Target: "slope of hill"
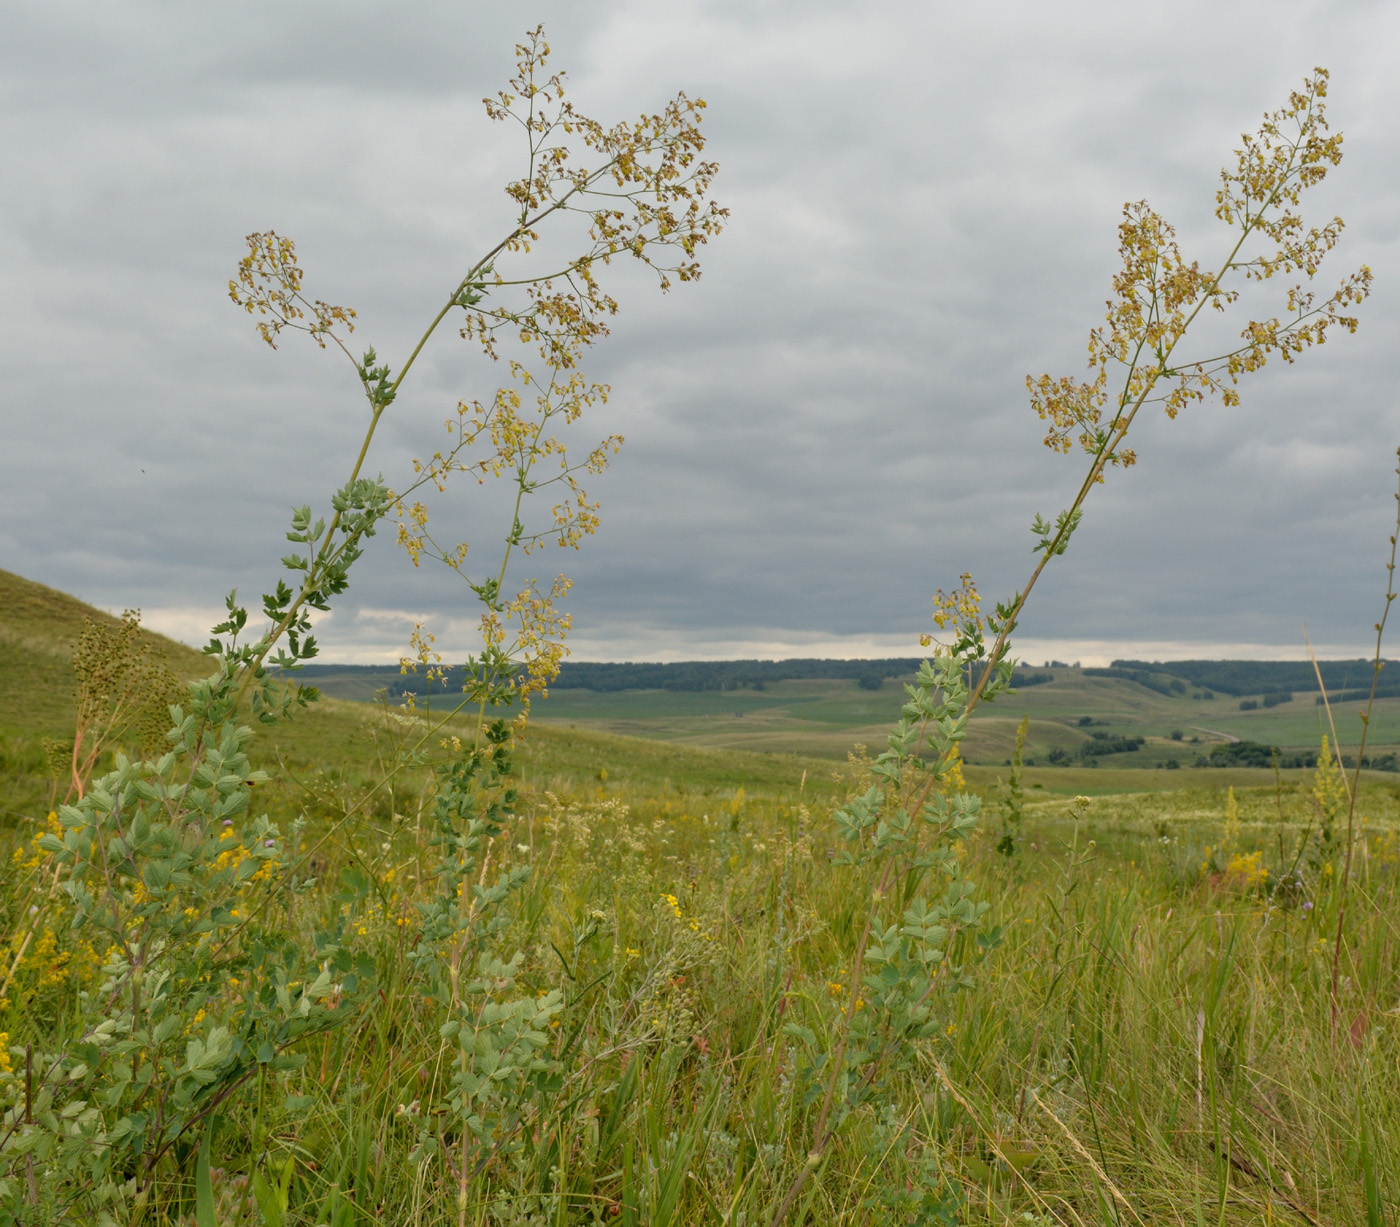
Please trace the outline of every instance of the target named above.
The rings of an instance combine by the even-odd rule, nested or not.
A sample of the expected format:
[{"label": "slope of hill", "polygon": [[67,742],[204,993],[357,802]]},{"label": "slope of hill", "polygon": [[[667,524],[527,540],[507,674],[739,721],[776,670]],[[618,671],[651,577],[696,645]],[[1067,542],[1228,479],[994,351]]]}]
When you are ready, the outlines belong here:
[{"label": "slope of hill", "polygon": [[[1318,661],[1316,673],[1312,662],[1306,660],[1288,661],[1189,660],[1154,663],[1116,659],[1111,666],[1114,671],[1163,675],[1206,689],[1237,697],[1295,692],[1317,693],[1317,672],[1330,693],[1339,693],[1369,687],[1374,664],[1368,659]],[[1383,684],[1392,690],[1400,681],[1393,672],[1383,675]],[[1388,661],[1391,667],[1398,662]]]},{"label": "slope of hill", "polygon": [[[116,625],[118,619],[67,594],[0,569],[0,732],[59,736],[70,732],[74,713],[73,696],[72,652],[87,619]],[[197,651],[156,633],[142,630],[143,640],[152,645],[154,656],[181,678],[192,678],[208,672],[208,661]]]},{"label": "slope of hill", "polygon": [[[87,619],[116,623],[117,619],[73,597],[0,569],[0,825],[32,822],[52,800],[52,778],[43,740],[72,738],[75,709],[72,652]],[[808,798],[824,796],[834,788],[830,763],[815,758],[693,747],[617,735],[603,728],[532,727],[518,753],[522,776],[536,790],[598,787],[602,779],[635,792],[726,794],[741,786],[781,793],[805,787]],[[375,705],[326,697],[282,724],[260,728],[249,752],[255,763],[276,777],[265,795],[270,807],[325,806],[327,797],[349,792],[376,775],[389,724],[404,717]],[[193,678],[209,672],[209,660],[197,651],[153,633],[143,632],[158,658],[180,677]],[[442,731],[466,736],[475,725],[461,717]]]},{"label": "slope of hill", "polygon": [[[848,667],[824,670],[828,676],[753,682],[736,688],[557,689],[537,704],[523,760],[537,773],[587,778],[604,768],[642,778],[652,772],[708,788],[731,776],[741,760],[749,776],[789,775],[791,764],[843,759],[857,743],[878,751],[903,698],[899,681],[868,676]],[[994,772],[1010,759],[1018,720],[1031,718],[1024,757],[1049,787],[1074,776],[1081,781],[1089,768],[1114,775],[1144,768],[1171,769],[1163,779],[1185,786],[1196,768],[1223,784],[1222,767],[1210,766],[1212,753],[1240,740],[1276,746],[1292,754],[1316,750],[1326,719],[1312,692],[1272,693],[1268,706],[1246,705],[1228,692],[1205,689],[1203,680],[1225,678],[1234,686],[1298,675],[1296,662],[1286,675],[1277,662],[1188,662],[1193,681],[1171,686],[1175,665],[1124,661],[1107,670],[1056,665],[1028,672],[1035,681],[977,714],[964,750],[967,760]],[[70,737],[73,717],[71,651],[86,618],[112,619],[72,597],[0,570],[0,734],[38,744],[39,737]],[[364,766],[372,755],[377,709],[364,701],[399,675],[395,668],[315,665],[304,676],[332,696],[258,739],[258,756],[315,771],[335,763]],[[1383,755],[1400,749],[1400,698],[1379,700],[1371,724],[1370,754]],[[161,658],[180,676],[195,677],[208,668],[202,654],[157,635],[147,636]],[[1333,710],[1344,749],[1351,749],[1360,733],[1359,702],[1341,702]],[[1348,681],[1358,669],[1354,662],[1335,662]],[[452,697],[445,694],[432,700],[438,710]],[[791,673],[791,661],[772,674]]]}]

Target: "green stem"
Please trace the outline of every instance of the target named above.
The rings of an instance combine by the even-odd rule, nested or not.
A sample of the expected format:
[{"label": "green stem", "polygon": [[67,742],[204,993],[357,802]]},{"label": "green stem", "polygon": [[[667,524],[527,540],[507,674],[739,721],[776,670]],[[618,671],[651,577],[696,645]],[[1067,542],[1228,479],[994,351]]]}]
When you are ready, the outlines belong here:
[{"label": "green stem", "polygon": [[837,1046],[832,1055],[830,1072],[819,1115],[813,1134],[813,1145],[804,1164],[769,1220],[769,1227],[777,1227],[785,1220],[802,1189],[821,1163],[834,1130],[829,1124],[837,1085],[842,1079],[850,1032],[858,1007],[864,956],[879,904],[885,895],[894,861],[893,855],[887,855],[879,884],[872,897],[851,969],[848,1009]]},{"label": "green stem", "polygon": [[[555,212],[565,208],[569,200],[586,189],[601,176],[611,171],[616,162],[614,157],[582,182],[575,185],[531,218],[523,218],[519,225],[471,266],[420,337],[388,390],[389,395],[380,403],[371,402],[371,417],[350,474],[350,483],[358,479],[387,403],[395,396],[426,345],[461,296],[496,258],[527,231],[537,226]],[[335,512],[313,554],[312,568],[293,602],[269,634],[263,648],[244,666],[234,703],[240,704],[272,649],[290,626],[324,575],[328,551],[341,522],[342,513]],[[332,338],[349,357],[349,350],[332,333]]]},{"label": "green stem", "polygon": [[1400,536],[1400,492],[1396,492],[1397,518],[1395,532],[1390,536],[1391,551],[1387,566],[1388,583],[1382,615],[1375,625],[1376,645],[1373,660],[1373,676],[1366,710],[1362,717],[1362,733],[1358,746],[1353,778],[1348,789],[1347,843],[1340,885],[1341,894],[1334,945],[1330,991],[1332,1027],[1335,1035],[1339,1005],[1339,970],[1347,902],[1347,893],[1354,851],[1356,806],[1365,747],[1368,737],[1376,691],[1383,666],[1382,649],[1383,634],[1390,610],[1395,598],[1395,576],[1397,541]]}]

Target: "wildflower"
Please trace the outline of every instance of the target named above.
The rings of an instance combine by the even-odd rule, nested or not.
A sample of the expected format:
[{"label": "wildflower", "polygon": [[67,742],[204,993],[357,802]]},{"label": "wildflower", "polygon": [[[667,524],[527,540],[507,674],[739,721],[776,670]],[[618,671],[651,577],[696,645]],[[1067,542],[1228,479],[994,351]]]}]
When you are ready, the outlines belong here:
[{"label": "wildflower", "polygon": [[39,967],[38,987],[42,988],[60,985],[68,978],[71,955],[69,951],[59,951],[53,930],[46,926],[39,936],[25,962],[31,966]]},{"label": "wildflower", "polygon": [[1246,855],[1237,853],[1229,861],[1226,868],[1227,878],[1247,888],[1251,888],[1262,885],[1266,882],[1269,874],[1268,868],[1262,865],[1262,850]]},{"label": "wildflower", "polygon": [[1226,850],[1232,850],[1238,841],[1240,833],[1240,810],[1232,785],[1227,792],[1226,813],[1222,848]]}]

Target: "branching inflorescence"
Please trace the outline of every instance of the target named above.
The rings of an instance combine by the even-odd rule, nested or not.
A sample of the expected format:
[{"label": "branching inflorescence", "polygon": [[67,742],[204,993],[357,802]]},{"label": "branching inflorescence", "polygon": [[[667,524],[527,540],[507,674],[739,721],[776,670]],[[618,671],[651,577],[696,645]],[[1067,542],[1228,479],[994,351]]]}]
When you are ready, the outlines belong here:
[{"label": "branching inflorescence", "polygon": [[[1364,264],[1324,296],[1306,286],[1339,240],[1344,224],[1338,216],[1320,226],[1307,224],[1298,209],[1304,191],[1317,185],[1341,159],[1342,134],[1330,134],[1325,116],[1328,72],[1318,67],[1281,109],[1266,115],[1257,133],[1243,135],[1234,167],[1222,168],[1214,215],[1235,233],[1220,261],[1205,267],[1181,255],[1171,226],[1144,201],[1126,204],[1118,238],[1123,268],[1115,275],[1104,326],[1091,330],[1088,345],[1090,380],[1042,375],[1025,379],[1034,411],[1048,424],[1045,445],[1066,454],[1077,444],[1092,460],[1071,505],[1050,520],[1037,516],[1032,527],[1040,559],[1024,588],[998,611],[991,660],[999,660],[1032,588],[1050,558],[1063,553],[1080,519],[1087,494],[1111,466],[1130,467],[1137,458],[1127,441],[1139,410],[1156,403],[1173,419],[1184,407],[1217,394],[1226,405],[1238,403],[1237,385],[1243,375],[1262,369],[1272,355],[1290,363],[1307,348],[1325,343],[1332,328],[1353,332],[1359,320],[1351,312],[1370,292],[1372,273]],[[1303,279],[1286,289],[1278,316],[1248,320],[1238,334],[1239,343],[1222,351],[1197,354],[1181,352],[1186,336],[1207,308],[1224,316],[1237,302],[1242,284],[1298,275]],[[980,681],[970,697],[978,703],[984,686]]]}]

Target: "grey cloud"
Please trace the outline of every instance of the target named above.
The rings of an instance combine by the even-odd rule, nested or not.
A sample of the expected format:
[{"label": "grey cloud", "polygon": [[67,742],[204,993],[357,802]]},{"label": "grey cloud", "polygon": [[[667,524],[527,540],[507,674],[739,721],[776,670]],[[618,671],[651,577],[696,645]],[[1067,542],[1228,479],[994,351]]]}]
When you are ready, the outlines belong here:
[{"label": "grey cloud", "polygon": [[[889,6],[878,15],[843,4],[551,4],[539,8],[579,106],[604,118],[655,105],[679,87],[710,102],[706,125],[733,225],[707,253],[705,279],[660,301],[634,269],[619,268],[624,312],[588,370],[615,390],[579,438],[620,430],[629,444],[595,489],[604,501],[604,529],[580,554],[546,551],[530,572],[569,571],[579,637],[619,655],[658,643],[914,633],[926,623],[929,593],[972,568],[990,595],[1009,593],[1029,566],[1029,517],[1064,504],[1078,466],[1045,453],[1021,383],[1026,372],[1076,373],[1110,286],[1121,202],[1145,196],[1178,225],[1183,248],[1206,259],[1221,246],[1211,211],[1216,172],[1239,137],[1318,61],[1333,67],[1332,119],[1348,133],[1347,158],[1310,209],[1351,223],[1326,280],[1366,260],[1378,276],[1360,333],[1246,383],[1239,410],[1211,406],[1143,424],[1139,466],[1097,491],[1076,547],[1048,573],[1023,626],[1036,639],[1298,644],[1303,619],[1320,642],[1359,645],[1375,617],[1400,417],[1391,394],[1397,319],[1397,84],[1386,60],[1400,33],[1393,8],[1361,4]],[[288,506],[324,497],[340,480],[362,416],[346,368],[294,338],[272,355],[223,296],[244,232],[270,227],[295,236],[315,294],[362,309],[361,337],[395,362],[459,269],[508,215],[500,184],[517,170],[509,141],[480,115],[479,98],[503,82],[525,21],[514,8],[449,5],[70,5],[23,5],[0,57],[10,171],[0,191],[7,446],[0,460],[0,564],[111,607],[210,608],[235,584],[247,595],[272,582]],[[324,638],[330,654],[382,645],[385,624],[355,611],[417,609],[443,621],[468,615],[457,584],[411,567],[381,535]],[[436,440],[458,396],[488,396],[499,376],[447,338],[435,344],[371,459],[395,483]],[[463,489],[451,515],[476,542],[493,497]]]}]

